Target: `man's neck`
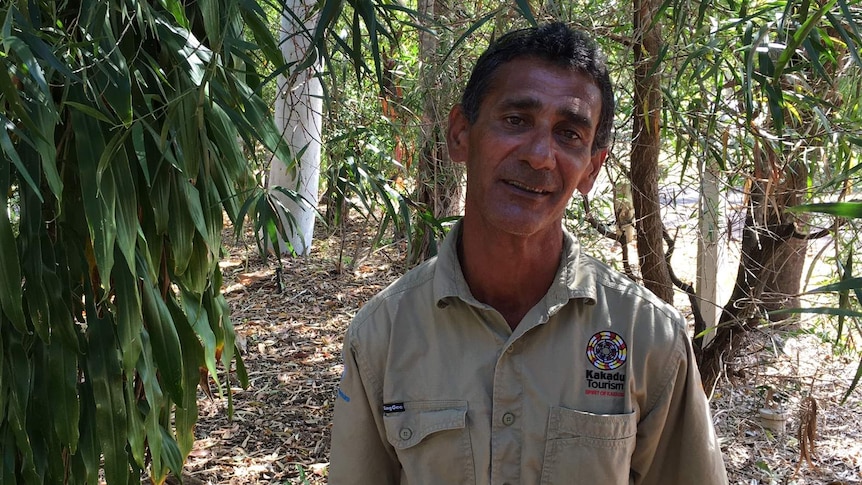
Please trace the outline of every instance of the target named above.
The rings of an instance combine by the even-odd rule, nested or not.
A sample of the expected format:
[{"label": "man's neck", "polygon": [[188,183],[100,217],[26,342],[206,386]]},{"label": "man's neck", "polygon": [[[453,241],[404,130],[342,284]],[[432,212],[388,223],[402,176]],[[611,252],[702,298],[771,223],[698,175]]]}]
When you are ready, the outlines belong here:
[{"label": "man's neck", "polygon": [[526,237],[500,233],[495,237],[489,238],[465,223],[462,228],[461,240],[459,244],[459,258],[464,276],[473,296],[478,300],[495,308],[506,320],[513,330],[521,320],[544,296],[551,285],[558,269],[563,245],[562,229]]}]

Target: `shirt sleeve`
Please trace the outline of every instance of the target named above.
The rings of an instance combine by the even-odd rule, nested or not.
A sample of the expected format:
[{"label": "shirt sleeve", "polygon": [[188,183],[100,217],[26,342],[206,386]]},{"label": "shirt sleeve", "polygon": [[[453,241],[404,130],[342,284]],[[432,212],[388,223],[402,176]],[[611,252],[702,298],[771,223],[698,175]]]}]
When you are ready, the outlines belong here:
[{"label": "shirt sleeve", "polygon": [[676,367],[656,403],[641,420],[638,425],[635,451],[632,460],[632,476],[634,485],[658,485],[671,483],[709,485],[726,485],[728,481],[721,451],[711,418],[708,401],[703,390],[690,341],[682,332],[677,332],[675,357],[666,365]]},{"label": "shirt sleeve", "polygon": [[382,391],[375,379],[367,370],[367,366],[360,365],[364,356],[355,349],[355,343],[349,330],[345,336],[343,351],[344,368],[335,404],[332,433],[330,465],[328,473],[328,484],[333,485],[397,485],[400,481],[400,466],[394,451],[387,440],[382,415]]}]

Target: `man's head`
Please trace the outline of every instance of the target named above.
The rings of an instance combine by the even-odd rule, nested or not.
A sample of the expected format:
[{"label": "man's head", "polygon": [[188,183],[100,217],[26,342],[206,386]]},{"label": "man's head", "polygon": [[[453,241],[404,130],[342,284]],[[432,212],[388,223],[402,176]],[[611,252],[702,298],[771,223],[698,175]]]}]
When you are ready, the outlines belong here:
[{"label": "man's head", "polygon": [[476,122],[481,104],[494,81],[494,77],[500,66],[517,58],[534,58],[549,62],[562,68],[581,72],[591,78],[599,88],[601,93],[601,113],[594,140],[593,151],[609,147],[613,122],[614,106],[613,88],[604,59],[594,42],[583,32],[570,30],[564,23],[551,23],[535,28],[530,28],[509,32],[498,39],[481,55],[476,64],[462,96],[461,105],[467,120],[471,123]]}]

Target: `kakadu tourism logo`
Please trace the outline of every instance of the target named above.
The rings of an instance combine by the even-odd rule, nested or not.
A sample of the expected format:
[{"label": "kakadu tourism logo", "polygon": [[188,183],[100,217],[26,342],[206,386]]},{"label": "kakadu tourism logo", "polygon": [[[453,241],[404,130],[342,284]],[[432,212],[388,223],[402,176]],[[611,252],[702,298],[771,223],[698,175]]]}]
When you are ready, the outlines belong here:
[{"label": "kakadu tourism logo", "polygon": [[624,397],[625,373],[621,371],[611,372],[623,366],[627,359],[627,346],[621,336],[614,332],[608,331],[603,331],[592,336],[587,345],[586,354],[589,361],[598,370],[586,369],[587,395],[594,395],[616,397]]}]

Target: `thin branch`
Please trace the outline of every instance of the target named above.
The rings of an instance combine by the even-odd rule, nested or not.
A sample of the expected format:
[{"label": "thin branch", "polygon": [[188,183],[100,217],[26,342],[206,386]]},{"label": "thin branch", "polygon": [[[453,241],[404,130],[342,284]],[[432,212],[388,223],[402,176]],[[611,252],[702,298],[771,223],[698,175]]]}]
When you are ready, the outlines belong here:
[{"label": "thin branch", "polygon": [[667,250],[665,254],[665,259],[669,275],[672,283],[687,294],[689,298],[694,319],[694,332],[693,343],[696,353],[701,353],[703,345],[703,335],[701,335],[706,329],[706,322],[702,314],[694,286],[693,285],[683,282],[675,273],[671,264],[671,260],[675,246],[676,234],[672,239],[667,230],[663,226],[663,236],[664,240],[667,245]]}]

